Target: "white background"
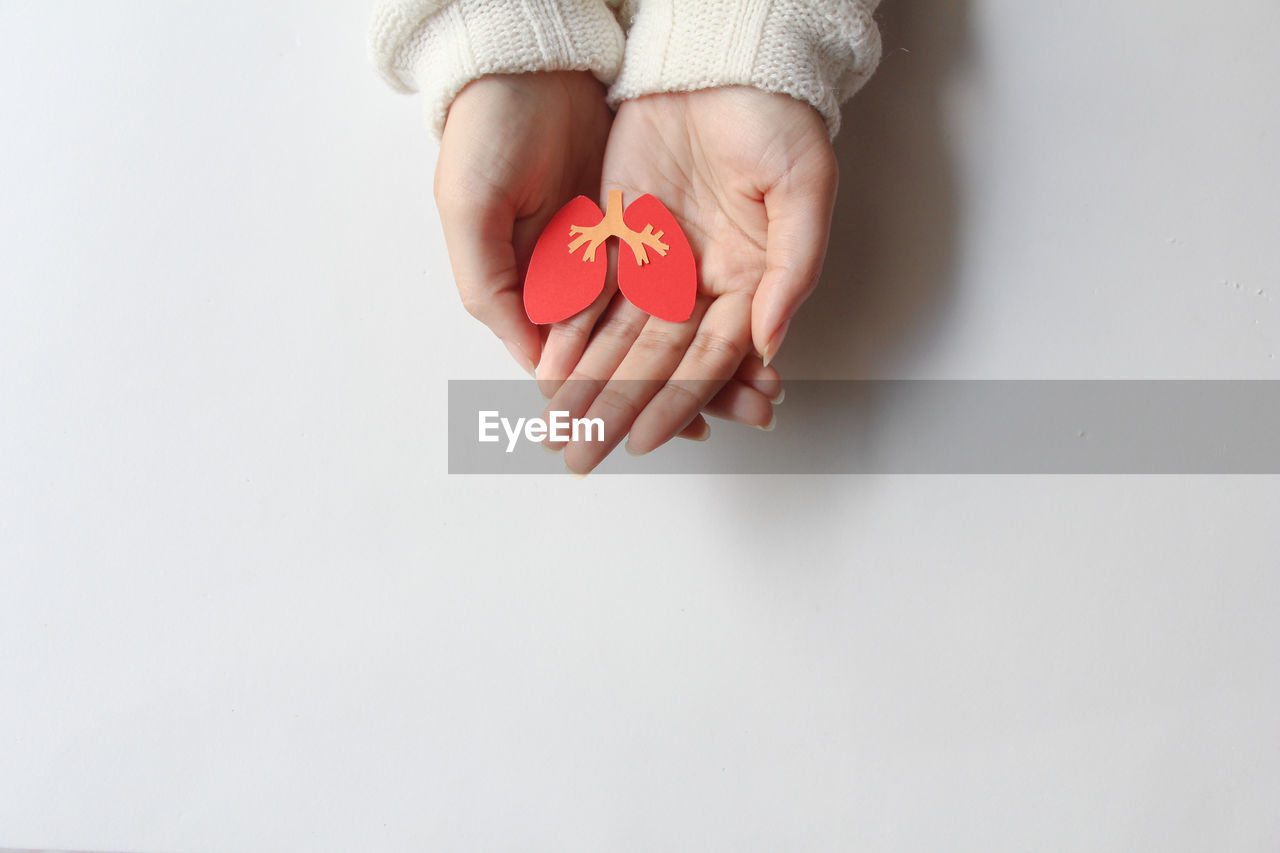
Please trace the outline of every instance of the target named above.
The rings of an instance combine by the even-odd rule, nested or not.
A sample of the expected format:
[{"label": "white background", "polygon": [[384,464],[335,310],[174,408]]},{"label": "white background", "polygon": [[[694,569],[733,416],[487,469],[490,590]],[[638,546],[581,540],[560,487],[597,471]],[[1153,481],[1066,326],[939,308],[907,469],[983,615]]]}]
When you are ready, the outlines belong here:
[{"label": "white background", "polygon": [[[429,189],[434,153],[415,99],[393,96],[367,68],[363,3],[8,3],[0,25],[0,845],[159,851],[499,850],[1276,851],[1280,845],[1280,485],[1274,477],[449,478],[441,411],[446,379],[519,376],[504,349],[457,306]],[[821,290],[791,332],[779,366],[792,377],[1280,378],[1280,10],[1273,1],[1024,3],[1013,0],[886,0],[883,70],[846,112],[835,244]],[[805,430],[781,406],[779,430]]]}]

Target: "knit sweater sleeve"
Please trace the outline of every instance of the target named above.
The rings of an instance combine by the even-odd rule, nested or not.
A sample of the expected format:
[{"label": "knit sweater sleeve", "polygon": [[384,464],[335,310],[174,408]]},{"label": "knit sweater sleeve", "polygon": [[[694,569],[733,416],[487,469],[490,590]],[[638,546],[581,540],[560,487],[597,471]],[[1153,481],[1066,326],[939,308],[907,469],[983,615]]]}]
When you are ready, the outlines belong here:
[{"label": "knit sweater sleeve", "polygon": [[624,36],[611,5],[602,0],[378,0],[368,31],[369,57],[383,78],[397,91],[423,93],[428,126],[439,138],[452,100],[468,82],[488,74],[562,70],[589,70],[607,86],[615,81],[623,57]]},{"label": "knit sweater sleeve", "polygon": [[744,85],[791,96],[811,104],[821,113],[833,138],[840,127],[840,105],[868,80],[880,59],[880,36],[872,14],[880,0],[626,0],[620,12],[628,31],[623,67],[608,96],[612,105],[647,94],[696,90],[727,85]]}]

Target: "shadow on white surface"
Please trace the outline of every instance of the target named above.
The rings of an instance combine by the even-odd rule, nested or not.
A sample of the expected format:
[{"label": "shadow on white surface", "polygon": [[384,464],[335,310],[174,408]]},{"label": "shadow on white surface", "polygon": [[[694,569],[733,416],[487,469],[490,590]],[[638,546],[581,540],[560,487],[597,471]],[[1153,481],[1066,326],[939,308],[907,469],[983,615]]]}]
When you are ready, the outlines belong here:
[{"label": "shadow on white surface", "polygon": [[895,374],[894,364],[915,340],[928,338],[929,327],[939,322],[948,302],[958,238],[957,186],[944,127],[943,104],[947,80],[968,60],[968,0],[925,0],[915,3],[885,3],[879,16],[884,44],[884,59],[874,78],[850,101],[836,145],[841,182],[822,282],[796,320],[779,363],[786,378],[874,378]]}]

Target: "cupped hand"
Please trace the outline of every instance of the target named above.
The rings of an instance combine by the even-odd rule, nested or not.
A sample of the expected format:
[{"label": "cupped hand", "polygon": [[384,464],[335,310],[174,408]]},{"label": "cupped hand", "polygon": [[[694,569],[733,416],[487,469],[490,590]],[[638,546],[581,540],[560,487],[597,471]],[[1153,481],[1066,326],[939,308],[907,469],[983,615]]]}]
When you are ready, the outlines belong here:
[{"label": "cupped hand", "polygon": [[465,309],[492,330],[530,375],[541,357],[542,334],[526,315],[522,297],[523,274],[540,231],[561,205],[579,194],[596,195],[600,184],[601,165],[612,117],[602,85],[588,72],[548,72],[484,76],[468,84],[453,101],[442,135],[434,185],[436,201],[457,286]]},{"label": "cupped hand", "polygon": [[773,422],[771,398],[780,392],[780,380],[767,362],[777,353],[793,315],[817,283],[825,254],[837,181],[837,165],[826,126],[813,107],[789,97],[749,88],[733,87],[644,97],[623,103],[614,120],[603,165],[604,190],[622,189],[627,202],[651,192],[673,213],[690,241],[698,267],[698,293],[692,318],[680,324],[649,317],[616,293],[551,330],[542,353],[539,380],[558,387],[549,407],[604,420],[606,442],[570,442],[565,449],[567,467],[576,474],[591,471],[628,432],[628,450],[642,455],[682,432],[704,410],[727,409],[731,418],[766,428]]}]

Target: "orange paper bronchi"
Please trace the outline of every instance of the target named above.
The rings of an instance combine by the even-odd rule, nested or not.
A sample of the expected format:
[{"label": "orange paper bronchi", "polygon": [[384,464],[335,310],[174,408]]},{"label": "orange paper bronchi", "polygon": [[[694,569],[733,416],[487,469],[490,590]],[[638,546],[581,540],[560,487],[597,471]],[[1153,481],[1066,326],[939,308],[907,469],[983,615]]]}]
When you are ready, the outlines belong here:
[{"label": "orange paper bronchi", "polygon": [[552,217],[536,244],[525,279],[524,300],[529,319],[538,324],[558,322],[588,307],[602,293],[607,264],[596,250],[611,237],[617,237],[628,246],[635,263],[627,263],[620,254],[617,284],[626,298],[641,309],[662,320],[681,323],[691,316],[697,290],[696,265],[688,241],[673,215],[654,196],[645,194],[624,209],[621,191],[609,191],[606,212],[585,196],[574,198]]},{"label": "orange paper bronchi", "polygon": [[654,231],[652,223],[645,224],[643,232],[637,232],[628,227],[623,218],[622,191],[613,189],[608,195],[607,207],[599,224],[592,226],[572,225],[569,233],[576,236],[568,245],[568,251],[572,253],[585,244],[584,260],[594,260],[596,249],[611,236],[616,236],[629,246],[637,263],[641,265],[649,262],[646,247],[651,247],[661,256],[666,256],[669,246],[661,241],[664,231]]}]

